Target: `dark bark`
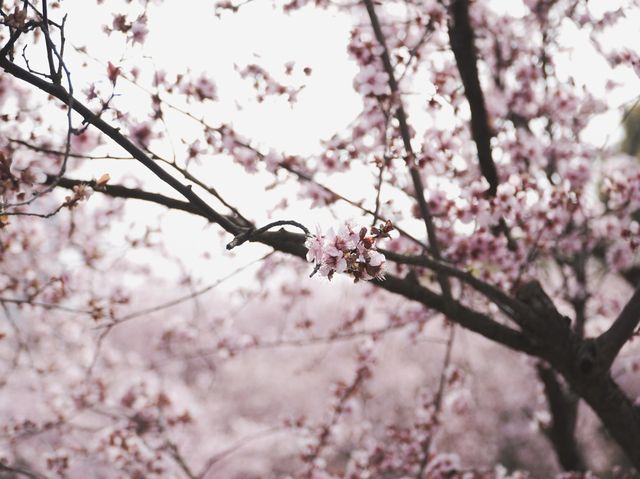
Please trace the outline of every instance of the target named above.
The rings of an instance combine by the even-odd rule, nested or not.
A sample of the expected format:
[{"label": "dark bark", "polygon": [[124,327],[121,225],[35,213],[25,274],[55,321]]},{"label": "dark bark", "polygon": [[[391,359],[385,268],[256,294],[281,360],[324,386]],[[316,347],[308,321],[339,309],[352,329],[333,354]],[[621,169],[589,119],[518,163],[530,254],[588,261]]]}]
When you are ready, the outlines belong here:
[{"label": "dark bark", "polygon": [[497,170],[492,157],[491,140],[493,135],[490,127],[483,93],[479,79],[474,35],[469,16],[469,0],[453,0],[450,7],[449,35],[451,47],[455,57],[457,67],[464,87],[465,95],[469,103],[471,114],[471,128],[472,136],[477,148],[479,164],[481,172],[489,184],[488,195],[495,196],[499,182]]},{"label": "dark bark", "polygon": [[640,322],[640,287],[638,287],[619,315],[609,329],[599,336],[596,341],[596,352],[599,356],[597,359],[599,368],[603,370],[608,370],[622,348],[626,343],[634,334]]},{"label": "dark bark", "polygon": [[552,423],[546,433],[548,438],[552,444],[558,460],[563,469],[569,471],[585,471],[585,464],[575,436],[575,430],[577,415],[578,398],[570,392],[564,391],[553,370],[544,366],[538,366],[538,375],[544,386],[544,390],[552,419]]},{"label": "dark bark", "polygon": [[[640,472],[640,411],[613,380],[608,372],[600,373],[586,377],[575,364],[575,360],[571,357],[572,366],[561,372],[574,392],[590,406],[600,419],[608,432],[614,440],[624,451],[636,470]],[[557,369],[561,369],[562,364],[553,364]]]}]

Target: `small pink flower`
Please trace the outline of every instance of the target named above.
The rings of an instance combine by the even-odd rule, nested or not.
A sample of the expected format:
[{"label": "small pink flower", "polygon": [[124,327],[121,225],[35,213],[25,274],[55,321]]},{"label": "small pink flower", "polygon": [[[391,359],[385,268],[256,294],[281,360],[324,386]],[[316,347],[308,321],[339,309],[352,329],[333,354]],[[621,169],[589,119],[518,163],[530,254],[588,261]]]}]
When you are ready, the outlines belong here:
[{"label": "small pink flower", "polygon": [[305,247],[307,247],[308,251],[306,255],[307,261],[311,262],[315,262],[316,264],[320,264],[322,260],[324,252],[324,245],[323,238],[318,229],[317,235],[309,236],[305,242]]},{"label": "small pink flower", "polygon": [[327,255],[323,258],[323,263],[320,269],[320,275],[331,277],[334,272],[341,273],[347,271],[347,262],[342,252],[339,256]]},{"label": "small pink flower", "polygon": [[267,171],[271,172],[275,172],[279,166],[283,158],[273,150],[271,150],[265,155],[264,155],[263,159],[265,163]]},{"label": "small pink flower", "polygon": [[[336,201],[336,197],[331,192],[312,182],[306,182],[301,185],[301,187],[298,197],[312,200],[311,201],[311,208],[322,207],[332,203]],[[267,169],[269,169],[269,165],[267,163]]]},{"label": "small pink flower", "polygon": [[76,154],[82,155],[90,153],[93,150],[99,145],[100,139],[98,135],[90,130],[85,130],[79,135],[72,135],[70,141],[71,151]]},{"label": "small pink flower", "polygon": [[632,265],[634,258],[634,253],[630,245],[627,241],[618,241],[608,248],[607,255],[606,255],[608,264],[617,270],[623,270],[630,267]]},{"label": "small pink flower", "polygon": [[369,253],[369,264],[372,266],[380,266],[385,262],[385,258],[384,255],[376,251],[372,251],[370,252]]},{"label": "small pink flower", "polygon": [[149,31],[147,24],[147,17],[143,15],[135,20],[131,25],[130,32],[132,43],[138,43],[143,44]]},{"label": "small pink flower", "polygon": [[354,231],[351,225],[348,224],[340,228],[339,236],[342,238],[345,248],[351,250],[356,248],[360,240],[358,233]]},{"label": "small pink flower", "polygon": [[153,133],[150,124],[146,122],[142,122],[144,123],[139,123],[131,127],[130,132],[131,137],[135,140],[135,142],[144,147],[148,147],[149,143],[153,137]]},{"label": "small pink flower", "polygon": [[215,84],[211,80],[204,76],[202,76],[194,83],[194,89],[197,96],[201,101],[206,99],[213,100],[217,100],[217,92]]},{"label": "small pink flower", "polygon": [[378,70],[374,64],[370,64],[363,67],[360,72],[356,76],[354,82],[355,89],[364,96],[378,96],[386,94],[388,91],[388,82],[389,78],[386,72]]},{"label": "small pink flower", "polygon": [[232,153],[236,162],[243,166],[248,173],[254,173],[258,171],[257,169],[258,157],[255,151],[245,147],[236,147],[238,148],[233,148]]}]

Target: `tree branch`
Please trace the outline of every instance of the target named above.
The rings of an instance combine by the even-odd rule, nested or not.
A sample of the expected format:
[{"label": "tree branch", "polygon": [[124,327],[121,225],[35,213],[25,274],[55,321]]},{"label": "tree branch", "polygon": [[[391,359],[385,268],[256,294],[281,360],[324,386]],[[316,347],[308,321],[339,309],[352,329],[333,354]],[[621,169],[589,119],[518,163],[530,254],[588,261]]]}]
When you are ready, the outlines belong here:
[{"label": "tree branch", "polygon": [[601,368],[608,370],[620,351],[624,345],[633,335],[640,322],[640,287],[638,287],[619,315],[607,331],[601,334],[596,341],[596,350],[599,355],[597,360]]},{"label": "tree branch", "polygon": [[252,228],[238,235],[230,242],[226,246],[227,250],[230,250],[258,236],[272,228],[278,226],[286,226],[284,225],[294,226],[302,230],[307,236],[310,235],[310,231],[303,225],[297,221],[289,220],[278,220],[256,229]]},{"label": "tree branch", "polygon": [[[29,149],[46,155],[59,156],[65,156],[66,152],[30,143],[26,141],[14,138],[6,138],[6,141],[13,144],[17,144]],[[95,156],[97,155],[80,154],[71,152],[66,156],[73,158],[92,160],[135,160],[135,158],[128,156],[119,156],[107,155]]]},{"label": "tree branch", "polygon": [[450,42],[455,58],[458,70],[464,86],[465,94],[469,104],[471,113],[471,126],[472,136],[477,148],[481,173],[489,183],[489,188],[488,192],[491,196],[495,196],[499,182],[497,171],[493,160],[490,142],[492,134],[488,119],[483,92],[480,85],[476,59],[476,50],[474,42],[474,35],[469,16],[469,0],[453,0],[450,7],[451,18],[449,24],[449,34]]},{"label": "tree branch", "polygon": [[497,322],[485,315],[469,308],[454,300],[447,300],[443,297],[409,279],[403,279],[387,274],[384,280],[372,280],[373,283],[387,290],[401,295],[409,299],[413,299],[429,308],[436,310],[446,315],[451,321],[460,325],[487,338],[495,341],[512,349],[536,356],[540,354],[540,349],[521,333]]},{"label": "tree branch", "polygon": [[54,61],[53,48],[53,44],[49,34],[49,32],[47,0],[42,0],[42,20],[41,29],[44,33],[47,58],[48,63],[50,72],[49,77],[54,83],[59,84],[61,79],[56,69]]},{"label": "tree branch", "polygon": [[540,317],[527,306],[517,299],[510,296],[498,288],[474,276],[451,265],[426,256],[409,256],[378,248],[380,252],[384,254],[387,259],[401,264],[421,266],[457,279],[470,286],[495,304],[510,318],[524,330],[549,331],[549,324],[546,317]]},{"label": "tree branch", "polygon": [[[640,471],[640,408],[633,403],[608,374],[602,373],[586,376],[573,368],[562,373],[573,391],[581,397],[596,413],[613,439],[620,445],[636,469]],[[573,354],[567,351],[568,360],[573,361]]]},{"label": "tree branch", "polygon": [[233,234],[241,233],[242,228],[228,218],[220,214],[214,210],[192,190],[190,186],[183,184],[168,173],[145,154],[141,149],[120,133],[119,129],[113,127],[96,115],[85,106],[74,98],[61,86],[46,81],[24,69],[4,57],[0,57],[0,67],[15,77],[29,83],[52,96],[71,106],[74,111],[81,115],[86,122],[93,125],[109,137],[155,174],[159,178],[173,188],[188,200],[190,204],[217,223],[221,225],[224,229]]},{"label": "tree branch", "polygon": [[[387,274],[384,280],[375,280],[371,282],[386,290],[416,301],[448,316],[450,320],[462,326],[508,347],[532,355],[537,355],[539,350],[530,340],[521,333],[497,322],[485,315],[470,309],[455,301],[448,301],[443,297],[407,278],[403,279]],[[218,222],[215,218],[207,214],[190,203],[161,195],[118,185],[107,185],[97,191],[113,197],[138,199],[162,205],[169,208],[183,211],[203,217],[212,222]],[[260,230],[255,230],[246,241],[262,243],[278,251],[290,254],[306,260],[307,249],[304,245],[305,235],[281,230],[272,232],[266,231],[256,234]],[[57,185],[70,189],[79,184],[95,185],[95,181],[84,181],[61,178]]]},{"label": "tree branch", "polygon": [[36,473],[22,468],[9,466],[2,463],[0,463],[0,471],[1,471],[11,475],[7,477],[12,477],[23,476],[27,477],[31,479],[44,479],[46,477]]},{"label": "tree branch", "polygon": [[553,370],[546,366],[537,366],[538,375],[544,386],[544,391],[552,418],[552,422],[549,429],[545,431],[555,451],[558,460],[565,471],[585,471],[585,465],[576,440],[575,433],[578,400],[570,393],[565,393]]},{"label": "tree branch", "polygon": [[[165,206],[171,209],[179,210],[205,217],[207,219],[212,222],[216,222],[215,218],[206,214],[192,205],[191,203],[155,193],[149,192],[135,188],[130,188],[120,185],[104,185],[96,188],[96,180],[77,180],[64,177],[57,180],[57,186],[72,190],[74,186],[87,185],[94,189],[111,197],[137,199],[143,200]],[[53,175],[48,175],[45,184],[52,184],[57,178]]]}]

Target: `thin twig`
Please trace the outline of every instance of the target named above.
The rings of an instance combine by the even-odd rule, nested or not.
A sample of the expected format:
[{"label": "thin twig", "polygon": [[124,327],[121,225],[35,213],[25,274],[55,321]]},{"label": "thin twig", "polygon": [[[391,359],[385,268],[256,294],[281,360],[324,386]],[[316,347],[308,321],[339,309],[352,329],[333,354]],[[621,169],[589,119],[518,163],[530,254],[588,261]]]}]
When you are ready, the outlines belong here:
[{"label": "thin twig", "polygon": [[[382,48],[381,59],[386,73],[387,73],[392,94],[396,99],[398,103],[396,114],[404,147],[408,156],[407,160],[415,194],[426,229],[432,254],[438,259],[442,258],[433,220],[424,196],[424,188],[420,174],[415,165],[415,156],[411,144],[411,137],[406,114],[402,104],[399,88],[391,61],[385,38],[380,25],[372,0],[364,0],[365,5],[377,40]],[[451,298],[450,286],[446,277],[439,273],[438,280],[445,298]]]}]

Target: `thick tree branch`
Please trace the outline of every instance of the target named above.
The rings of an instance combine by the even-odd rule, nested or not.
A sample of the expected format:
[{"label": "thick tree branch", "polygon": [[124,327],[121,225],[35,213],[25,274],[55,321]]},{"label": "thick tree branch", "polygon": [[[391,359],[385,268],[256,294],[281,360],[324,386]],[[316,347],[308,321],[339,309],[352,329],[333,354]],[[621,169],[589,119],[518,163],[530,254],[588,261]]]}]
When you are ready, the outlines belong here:
[{"label": "thick tree branch", "polygon": [[625,280],[631,285],[635,287],[640,286],[640,267],[632,267],[627,270],[623,271],[622,274]]},{"label": "thick tree branch", "polygon": [[[485,315],[470,309],[456,301],[448,301],[443,297],[407,278],[403,279],[390,275],[386,275],[385,279],[371,281],[376,285],[386,290],[416,301],[449,317],[451,321],[455,322],[468,329],[515,350],[524,352],[531,355],[539,354],[538,348],[521,333],[497,322]],[[201,216],[213,222],[218,221],[188,202],[167,197],[163,195],[117,185],[106,185],[97,191],[113,197],[139,199]],[[272,232],[266,231],[256,234],[260,230],[256,230],[248,236],[246,241],[257,242],[267,245],[278,251],[287,253],[306,260],[307,249],[304,245],[305,235],[281,230]],[[95,185],[94,181],[82,181],[63,178],[58,182],[58,186],[70,189],[79,184]]]},{"label": "thick tree branch", "polygon": [[510,318],[523,329],[529,331],[550,332],[547,315],[539,316],[528,306],[517,299],[512,297],[496,287],[474,276],[451,265],[426,256],[412,256],[404,255],[383,249],[379,249],[387,259],[401,264],[421,266],[457,279],[470,286],[495,304]]},{"label": "thick tree branch", "polygon": [[488,192],[491,196],[495,196],[499,182],[497,171],[493,160],[490,142],[492,135],[483,93],[480,84],[476,60],[476,50],[474,42],[474,35],[469,16],[469,0],[453,0],[450,7],[449,35],[451,47],[454,54],[458,70],[464,86],[465,94],[469,104],[471,113],[471,129],[473,138],[477,148],[481,173],[489,183],[489,188]]},{"label": "thick tree branch", "polygon": [[640,287],[638,287],[619,315],[608,330],[601,334],[596,341],[596,350],[599,356],[597,360],[601,368],[608,370],[620,351],[624,345],[633,335],[640,322]]},{"label": "thick tree branch", "polygon": [[585,464],[575,437],[575,431],[578,399],[570,393],[564,392],[553,370],[546,366],[537,366],[538,375],[544,386],[544,391],[552,418],[552,423],[546,432],[549,439],[552,444],[559,462],[565,471],[580,471],[585,470]]},{"label": "thick tree branch", "polygon": [[487,316],[471,309],[453,300],[447,300],[443,297],[407,278],[401,279],[392,275],[386,275],[384,280],[372,280],[373,283],[385,289],[421,303],[427,307],[438,311],[444,314],[452,321],[468,329],[515,350],[524,352],[531,355],[538,355],[541,351],[526,336],[521,333],[496,322]]},{"label": "thick tree branch", "polygon": [[[572,367],[568,370],[562,370],[562,361],[554,361],[554,367],[559,368],[573,391],[588,404],[598,416],[611,436],[622,448],[636,469],[640,471],[640,408],[633,403],[607,373],[597,373],[593,375],[585,376],[579,369]],[[575,364],[575,357],[567,350],[567,360]]]}]

